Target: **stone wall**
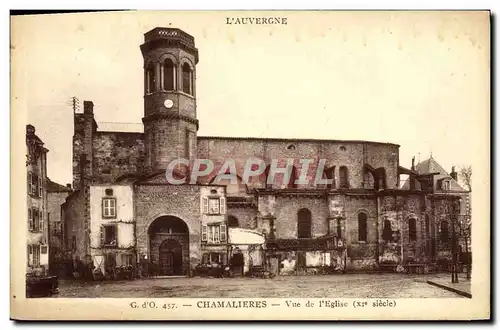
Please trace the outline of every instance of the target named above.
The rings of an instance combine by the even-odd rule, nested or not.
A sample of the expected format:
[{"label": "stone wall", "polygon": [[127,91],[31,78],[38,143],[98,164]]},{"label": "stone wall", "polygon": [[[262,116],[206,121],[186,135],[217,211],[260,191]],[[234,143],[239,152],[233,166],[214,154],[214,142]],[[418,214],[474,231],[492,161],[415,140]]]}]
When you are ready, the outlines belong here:
[{"label": "stone wall", "polygon": [[121,176],[131,173],[142,173],[144,170],[144,135],[141,133],[135,133],[95,132],[93,140],[93,150],[94,158],[93,163],[94,171],[94,176],[98,182],[112,182]]},{"label": "stone wall", "polygon": [[237,218],[238,222],[240,228],[255,229],[257,226],[257,218],[256,220],[257,213],[257,209],[250,207],[229,207],[227,211],[228,215],[231,215]]},{"label": "stone wall", "polygon": [[[296,168],[296,176],[300,174],[302,167],[301,159],[310,159],[314,161],[309,165],[307,176],[309,184],[299,184],[297,188],[314,188],[314,180],[318,166],[319,159],[326,159],[325,167],[335,166],[335,181],[338,187],[339,181],[339,166],[347,166],[349,187],[354,188],[363,188],[364,176],[363,164],[367,163],[376,168],[381,167],[386,168],[387,183],[389,187],[395,188],[397,184],[398,145],[372,142],[356,141],[298,140],[276,139],[236,138],[198,137],[198,157],[214,160],[216,170],[220,169],[226,159],[234,159],[238,175],[242,176],[247,159],[260,159],[270,164],[272,159],[278,159],[278,167],[285,167],[287,159],[294,159],[293,163]],[[287,185],[283,180],[283,174],[276,177],[273,187],[282,188]],[[265,179],[262,175],[259,181],[250,183],[249,188],[263,188]]]},{"label": "stone wall", "polygon": [[[86,203],[83,189],[74,192],[68,197],[66,202],[62,205],[65,222],[65,236],[66,242],[65,246],[67,250],[72,252],[73,257],[78,256],[83,260],[86,253],[86,240],[88,239],[85,226],[86,219],[85,218],[85,211]],[[72,249],[73,236],[75,237],[76,249]]]},{"label": "stone wall", "polygon": [[[377,200],[375,196],[345,196],[345,237],[347,245],[347,256],[348,268],[363,269],[368,269],[375,268],[377,264],[378,230]],[[360,241],[359,236],[359,223],[358,218],[361,212],[367,214],[367,241]]]},{"label": "stone wall", "polygon": [[326,235],[328,231],[328,209],[327,204],[324,198],[312,197],[284,196],[278,196],[276,199],[275,209],[274,213],[276,218],[274,222],[277,238],[297,238],[297,215],[299,210],[306,207],[311,213],[311,237],[318,237]]},{"label": "stone wall", "polygon": [[[170,185],[160,182],[146,182],[148,183],[139,184],[134,187],[137,251],[141,255],[147,255],[149,252],[150,240],[148,234],[149,227],[153,221],[162,216],[173,216],[178,218],[185,222],[189,231],[189,253],[190,267],[193,267],[201,261],[201,253],[200,249],[201,241],[200,233],[201,229],[200,222],[200,186],[192,185]],[[161,180],[164,180],[163,175]]]},{"label": "stone wall", "polygon": [[64,247],[64,222],[61,218],[61,205],[65,202],[68,192],[49,192],[47,195],[47,214],[48,230],[50,250],[49,259],[49,263],[57,262],[61,261],[63,257]]}]

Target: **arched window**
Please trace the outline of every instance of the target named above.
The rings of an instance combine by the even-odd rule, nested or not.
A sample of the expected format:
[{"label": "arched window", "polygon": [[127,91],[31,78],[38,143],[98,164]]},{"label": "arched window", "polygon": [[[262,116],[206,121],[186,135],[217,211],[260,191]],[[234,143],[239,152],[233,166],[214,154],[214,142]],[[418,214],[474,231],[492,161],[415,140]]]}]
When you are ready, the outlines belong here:
[{"label": "arched window", "polygon": [[191,68],[188,63],[184,63],[182,66],[182,88],[183,92],[188,94],[192,94],[192,72]]},{"label": "arched window", "polygon": [[145,73],[146,77],[145,78],[145,86],[146,94],[152,93],[156,91],[156,82],[155,65],[151,62],[147,67]]},{"label": "arched window", "polygon": [[348,171],[346,166],[341,166],[339,169],[339,187],[342,188],[347,188],[349,187],[348,176]]},{"label": "arched window", "polygon": [[409,240],[413,242],[417,240],[417,232],[416,219],[414,218],[410,218],[408,223],[409,227]]},{"label": "arched window", "polygon": [[228,215],[228,227],[235,228],[235,227],[239,227],[239,223],[238,219],[234,216],[230,215]]},{"label": "arched window", "polygon": [[328,180],[331,180],[331,183],[326,186],[327,189],[331,189],[335,187],[335,165],[324,170],[323,177]]},{"label": "arched window", "polygon": [[174,64],[172,60],[168,58],[164,61],[164,70],[163,74],[164,79],[163,86],[164,90],[171,91],[176,89],[176,69]]},{"label": "arched window", "polygon": [[448,222],[445,220],[441,222],[440,229],[440,239],[442,243],[447,243],[448,241],[449,234],[448,231]]},{"label": "arched window", "polygon": [[358,241],[361,241],[366,242],[367,240],[367,217],[366,213],[359,213],[358,216]]},{"label": "arched window", "polygon": [[382,236],[383,240],[387,242],[392,242],[393,240],[393,234],[392,230],[391,221],[389,220],[385,220],[384,223],[383,231]]},{"label": "arched window", "polygon": [[298,238],[311,238],[311,212],[307,209],[303,208],[305,209],[300,209],[298,212]]}]

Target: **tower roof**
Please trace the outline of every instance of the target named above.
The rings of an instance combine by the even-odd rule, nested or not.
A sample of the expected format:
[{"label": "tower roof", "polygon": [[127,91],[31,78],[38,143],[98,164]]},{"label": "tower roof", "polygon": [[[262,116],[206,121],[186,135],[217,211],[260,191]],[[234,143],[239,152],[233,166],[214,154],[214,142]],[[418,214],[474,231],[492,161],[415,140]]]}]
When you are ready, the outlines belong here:
[{"label": "tower roof", "polygon": [[194,37],[187,33],[177,28],[157,27],[149,31],[144,34],[145,41],[143,45],[141,45],[141,50],[144,52],[149,50],[155,47],[163,46],[167,45],[169,47],[178,47],[183,49],[193,54],[195,58],[195,62],[198,63],[198,51],[195,45],[195,41]]}]

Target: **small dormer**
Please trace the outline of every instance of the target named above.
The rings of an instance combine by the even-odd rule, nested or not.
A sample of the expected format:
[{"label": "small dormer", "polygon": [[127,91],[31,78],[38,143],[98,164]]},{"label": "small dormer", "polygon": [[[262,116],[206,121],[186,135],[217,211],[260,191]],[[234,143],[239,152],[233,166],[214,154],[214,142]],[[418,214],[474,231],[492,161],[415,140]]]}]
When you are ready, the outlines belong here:
[{"label": "small dormer", "polygon": [[451,189],[451,178],[443,178],[439,180],[438,179],[437,183],[440,190],[445,191],[450,191]]}]

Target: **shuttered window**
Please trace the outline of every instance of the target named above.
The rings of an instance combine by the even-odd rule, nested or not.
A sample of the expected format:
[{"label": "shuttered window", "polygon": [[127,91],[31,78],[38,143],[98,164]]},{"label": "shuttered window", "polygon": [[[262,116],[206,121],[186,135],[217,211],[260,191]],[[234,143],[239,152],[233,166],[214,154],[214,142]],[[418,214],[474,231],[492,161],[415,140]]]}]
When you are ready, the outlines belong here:
[{"label": "shuttered window", "polygon": [[101,226],[101,246],[117,246],[117,226],[115,225],[108,225],[104,226]]},{"label": "shuttered window", "polygon": [[203,197],[202,201],[201,210],[203,214],[208,214],[212,215],[225,214],[226,212],[226,200],[224,197],[218,198],[213,198]]},{"label": "shuttered window", "polygon": [[103,198],[102,203],[102,217],[105,218],[116,218],[116,199],[114,198]]},{"label": "shuttered window", "polygon": [[28,266],[32,266],[33,262],[33,257],[32,246],[30,245],[27,246],[28,262]]},{"label": "shuttered window", "polygon": [[223,197],[221,197],[220,200],[220,214],[224,214],[226,213],[226,209],[225,200],[227,200]]},{"label": "shuttered window", "polygon": [[27,190],[28,194],[30,194],[31,195],[33,191],[32,182],[32,178],[33,176],[31,172],[28,172],[28,176],[27,180],[28,184]]},{"label": "shuttered window", "polygon": [[209,201],[209,214],[219,214],[220,212],[220,200],[217,198],[210,198]]},{"label": "shuttered window", "polygon": [[45,238],[44,225],[44,214],[41,210],[39,213],[39,231],[41,231],[43,235],[42,236],[42,242],[46,243],[45,242]]},{"label": "shuttered window", "polygon": [[221,224],[220,229],[220,241],[222,242],[226,242],[227,238],[227,228],[225,224]]},{"label": "shuttered window", "polygon": [[38,209],[34,208],[32,208],[31,213],[32,219],[30,229],[33,231],[39,231],[40,229],[40,220],[39,215],[40,213]]},{"label": "shuttered window", "polygon": [[207,235],[207,227],[206,225],[202,225],[202,239],[200,239],[204,242],[206,242],[208,240]]},{"label": "shuttered window", "polygon": [[203,197],[202,202],[202,211],[201,209],[202,214],[208,214],[208,199],[207,197]]},{"label": "shuttered window", "polygon": [[40,264],[40,246],[38,245],[30,245],[28,251],[29,256],[28,261],[28,265],[34,267],[38,267]]},{"label": "shuttered window", "polygon": [[41,197],[42,197],[43,193],[43,182],[41,177],[39,177],[38,180],[38,196]]},{"label": "shuttered window", "polygon": [[33,212],[32,208],[28,208],[28,212],[29,226],[29,230],[32,231],[33,229]]}]

